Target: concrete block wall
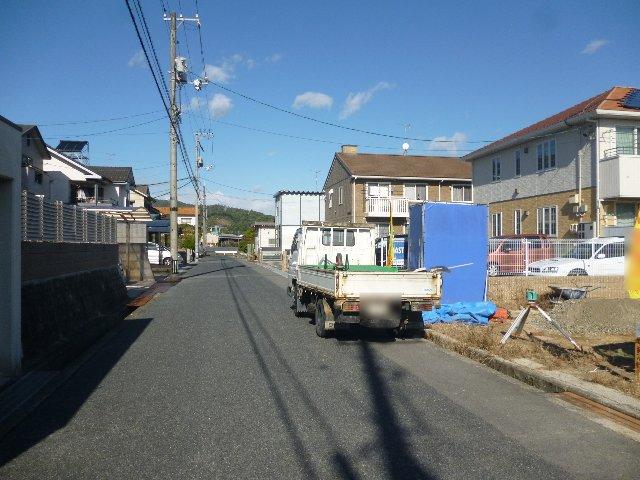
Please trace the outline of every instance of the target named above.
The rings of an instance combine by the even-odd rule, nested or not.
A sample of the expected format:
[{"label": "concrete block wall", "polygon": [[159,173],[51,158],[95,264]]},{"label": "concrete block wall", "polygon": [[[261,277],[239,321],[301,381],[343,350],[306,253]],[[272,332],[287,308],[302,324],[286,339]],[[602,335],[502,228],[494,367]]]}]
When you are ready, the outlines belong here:
[{"label": "concrete block wall", "polygon": [[525,305],[525,292],[530,289],[535,291],[540,295],[553,293],[548,285],[554,285],[570,287],[581,287],[589,285],[598,288],[588,293],[588,298],[615,299],[628,298],[623,276],[571,277],[537,277],[515,276],[505,276],[501,277],[490,277],[488,284],[488,299],[494,302],[499,306],[512,309]]},{"label": "concrete block wall", "polygon": [[70,243],[40,242],[22,242],[21,264],[22,268],[22,283],[31,281],[40,280],[104,268],[117,267],[118,263],[118,244]]},{"label": "concrete block wall", "polygon": [[147,254],[146,243],[143,244],[139,243],[130,244],[127,251],[127,244],[118,243],[120,261],[128,281],[133,281],[131,282],[154,279],[153,275]]}]

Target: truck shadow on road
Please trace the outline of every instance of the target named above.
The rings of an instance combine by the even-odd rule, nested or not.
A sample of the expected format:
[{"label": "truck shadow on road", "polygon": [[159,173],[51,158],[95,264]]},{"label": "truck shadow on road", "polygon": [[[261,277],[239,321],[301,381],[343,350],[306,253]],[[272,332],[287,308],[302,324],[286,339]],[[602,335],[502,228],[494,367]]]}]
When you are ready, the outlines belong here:
[{"label": "truck shadow on road", "polygon": [[139,319],[126,319],[118,328],[117,333],[85,363],[60,387],[23,421],[6,434],[5,438],[0,439],[0,467],[17,457],[57,431],[64,428],[68,423],[74,417],[94,391],[98,388],[104,379],[151,322],[152,318],[141,318]]},{"label": "truck shadow on road", "polygon": [[[278,384],[274,370],[277,366],[268,364],[266,352],[259,344],[258,338],[266,342],[270,354],[274,355],[279,365],[286,373],[304,405],[318,425],[331,452],[329,460],[334,473],[333,478],[356,479],[361,478],[356,469],[354,455],[344,448],[330,421],[322,412],[311,394],[300,380],[276,342],[265,327],[235,279],[227,274],[231,295],[241,323],[274,401],[279,416],[285,427],[298,463],[306,478],[312,479],[323,478],[319,470],[321,459],[315,446],[311,449],[306,446],[302,434],[302,428],[297,423],[287,403],[287,398]],[[371,419],[377,431],[377,437],[373,442],[377,451],[382,450],[385,478],[398,479],[428,479],[435,478],[418,460],[411,451],[404,429],[399,424],[397,415],[389,397],[389,389],[381,371],[377,357],[367,339],[359,338],[360,353],[371,399]],[[387,341],[394,341],[389,336],[385,335]]]}]

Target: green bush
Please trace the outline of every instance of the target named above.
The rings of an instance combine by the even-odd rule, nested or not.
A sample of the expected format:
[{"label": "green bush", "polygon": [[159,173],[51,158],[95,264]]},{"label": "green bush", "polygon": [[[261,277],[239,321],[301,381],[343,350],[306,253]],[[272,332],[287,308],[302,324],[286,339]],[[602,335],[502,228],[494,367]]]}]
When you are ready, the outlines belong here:
[{"label": "green bush", "polygon": [[186,234],[182,239],[182,247],[188,249],[194,250],[195,248],[195,238],[193,234]]}]

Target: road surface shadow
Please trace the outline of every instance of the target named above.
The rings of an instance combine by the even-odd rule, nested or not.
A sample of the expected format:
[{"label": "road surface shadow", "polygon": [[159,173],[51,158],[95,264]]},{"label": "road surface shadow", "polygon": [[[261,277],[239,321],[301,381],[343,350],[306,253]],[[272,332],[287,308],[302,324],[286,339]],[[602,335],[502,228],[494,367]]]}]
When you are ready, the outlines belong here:
[{"label": "road surface shadow", "polygon": [[[285,425],[292,442],[299,463],[305,472],[307,478],[319,478],[310,455],[303,442],[298,428],[286,404],[283,394],[278,386],[253,333],[257,327],[259,337],[269,344],[270,349],[291,379],[303,402],[320,426],[330,447],[333,451],[330,459],[336,478],[353,479],[360,478],[349,455],[341,445],[339,440],[331,425],[291,367],[275,341],[260,320],[260,316],[255,312],[234,278],[227,275],[232,298],[246,334],[273,396],[278,413]],[[372,401],[372,420],[378,431],[378,437],[374,443],[383,450],[385,473],[385,478],[398,479],[429,479],[433,478],[411,453],[404,431],[399,425],[396,412],[388,396],[388,388],[378,366],[377,361],[369,343],[379,341],[394,341],[387,332],[359,330],[356,334],[360,342],[365,371]],[[317,452],[313,451],[313,460],[318,461]]]},{"label": "road surface shadow", "polygon": [[207,265],[208,268],[205,269],[205,271],[200,271],[197,273],[191,274],[190,272],[182,275],[182,278],[185,279],[197,277],[219,272],[225,272],[231,270],[242,268],[246,268],[245,265],[240,264],[238,265],[215,268],[214,265]]},{"label": "road surface shadow", "polygon": [[24,420],[10,431],[0,441],[0,466],[4,465],[60,429],[64,428],[75,415],[89,397],[99,386],[105,377],[143,332],[152,319],[147,318],[125,320],[119,327],[119,331],[62,385]]}]

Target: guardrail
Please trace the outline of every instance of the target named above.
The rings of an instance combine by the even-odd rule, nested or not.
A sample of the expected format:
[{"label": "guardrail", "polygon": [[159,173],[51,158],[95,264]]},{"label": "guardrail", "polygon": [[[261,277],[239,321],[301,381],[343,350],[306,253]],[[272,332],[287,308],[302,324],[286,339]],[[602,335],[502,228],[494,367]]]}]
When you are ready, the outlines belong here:
[{"label": "guardrail", "polygon": [[366,197],[366,216],[383,217],[387,218],[391,214],[395,217],[408,217],[409,213],[409,206],[408,199],[403,197]]},{"label": "guardrail", "polygon": [[488,272],[490,276],[521,275],[544,276],[578,276],[582,275],[597,276],[611,276],[624,275],[626,246],[624,241],[616,241],[611,238],[605,238],[589,240],[572,239],[568,240],[560,239],[527,239],[493,238],[489,240],[488,257]]},{"label": "guardrail", "polygon": [[113,244],[117,243],[116,218],[97,212],[90,211],[71,205],[67,205],[62,202],[50,202],[36,195],[23,190],[21,202],[22,241],[51,242],[89,243],[100,243]]},{"label": "guardrail", "polygon": [[640,152],[640,145],[634,146],[628,145],[630,146],[620,146],[609,148],[604,151],[604,158],[610,158],[621,155],[638,155]]}]

